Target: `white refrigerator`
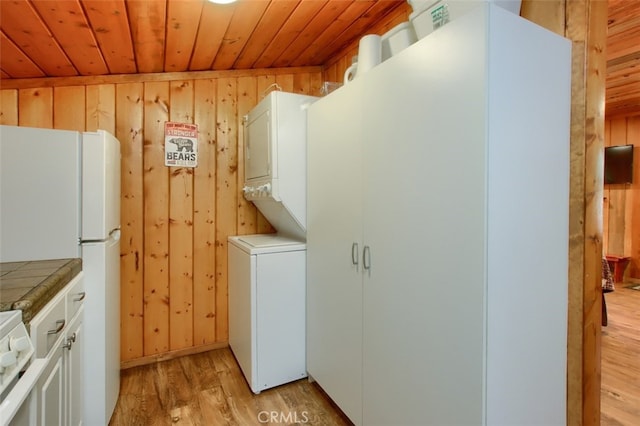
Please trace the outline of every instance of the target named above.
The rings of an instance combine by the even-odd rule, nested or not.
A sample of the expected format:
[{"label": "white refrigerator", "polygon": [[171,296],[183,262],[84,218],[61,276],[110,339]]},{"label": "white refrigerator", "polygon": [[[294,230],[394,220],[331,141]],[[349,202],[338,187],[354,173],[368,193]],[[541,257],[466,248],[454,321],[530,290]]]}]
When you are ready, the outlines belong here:
[{"label": "white refrigerator", "polygon": [[120,367],[120,336],[119,319],[120,279],[119,259],[120,221],[120,142],[106,131],[84,132],[9,126],[0,126],[0,262],[70,258],[82,257],[86,296],[84,303],[85,344],[84,381],[83,386],[84,408],[83,423],[89,425],[108,424],[119,394]]}]

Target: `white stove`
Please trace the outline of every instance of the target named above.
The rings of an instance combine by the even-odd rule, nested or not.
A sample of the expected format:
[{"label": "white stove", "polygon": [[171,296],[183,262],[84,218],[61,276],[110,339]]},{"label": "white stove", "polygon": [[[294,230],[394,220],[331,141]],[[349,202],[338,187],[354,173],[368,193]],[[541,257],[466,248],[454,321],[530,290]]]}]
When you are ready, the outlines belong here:
[{"label": "white stove", "polygon": [[[35,351],[22,319],[22,312],[18,310],[0,312],[0,418],[5,422],[11,421],[21,408],[21,404],[28,398],[29,392],[33,385],[31,384],[25,389],[26,381],[33,382],[36,376],[42,369],[44,362],[33,364],[29,364]],[[27,370],[32,370],[27,374]]]},{"label": "white stove", "polygon": [[0,313],[0,393],[2,393],[25,366],[30,359],[34,351],[32,344],[22,320],[22,311],[6,311]]}]

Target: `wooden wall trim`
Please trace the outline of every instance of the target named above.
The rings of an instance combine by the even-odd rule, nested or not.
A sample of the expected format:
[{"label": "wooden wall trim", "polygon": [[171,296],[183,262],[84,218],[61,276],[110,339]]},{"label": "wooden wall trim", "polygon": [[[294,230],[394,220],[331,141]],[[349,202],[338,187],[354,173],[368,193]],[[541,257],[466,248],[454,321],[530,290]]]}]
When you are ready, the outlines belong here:
[{"label": "wooden wall trim", "polygon": [[43,78],[15,79],[0,79],[0,90],[7,89],[19,89],[90,85],[103,84],[112,84],[161,82],[181,80],[193,80],[230,78],[267,76],[293,74],[304,74],[322,72],[323,67],[290,67],[286,68],[235,70],[160,73],[126,74],[93,76],[69,77]]},{"label": "wooden wall trim", "polygon": [[155,363],[169,360],[188,355],[191,355],[209,351],[228,347],[228,342],[219,342],[193,347],[189,347],[171,351],[160,354],[156,354],[142,357],[122,362],[120,366],[121,369],[126,369]]},{"label": "wooden wall trim", "polygon": [[636,117],[634,118],[640,117],[640,110],[636,111],[630,112],[616,113],[618,114],[607,114],[606,117],[607,120],[619,119],[632,118]]}]

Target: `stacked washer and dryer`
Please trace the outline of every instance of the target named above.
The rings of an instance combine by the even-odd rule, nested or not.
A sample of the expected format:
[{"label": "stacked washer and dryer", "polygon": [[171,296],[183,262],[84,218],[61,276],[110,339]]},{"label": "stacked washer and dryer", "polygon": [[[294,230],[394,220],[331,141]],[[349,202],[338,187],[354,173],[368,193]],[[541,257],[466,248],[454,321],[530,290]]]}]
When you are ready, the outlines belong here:
[{"label": "stacked washer and dryer", "polygon": [[306,377],[305,321],[306,269],[306,109],[317,97],[272,90],[245,118],[245,170],[244,197],[255,204],[259,210],[274,227],[278,233],[236,236],[228,237],[229,323],[229,344],[253,393]]}]

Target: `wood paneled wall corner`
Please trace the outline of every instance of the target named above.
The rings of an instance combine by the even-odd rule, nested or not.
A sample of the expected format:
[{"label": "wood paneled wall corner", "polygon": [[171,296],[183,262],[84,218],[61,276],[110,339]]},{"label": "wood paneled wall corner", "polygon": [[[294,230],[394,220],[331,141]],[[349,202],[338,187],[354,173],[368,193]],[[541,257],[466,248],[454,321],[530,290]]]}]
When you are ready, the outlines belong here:
[{"label": "wood paneled wall corner", "polygon": [[121,359],[125,361],[142,357],[144,337],[144,289],[142,284],[144,279],[144,220],[143,213],[144,191],[143,178],[144,92],[144,84],[141,82],[116,84],[115,105],[115,120],[116,124],[115,135],[121,142],[121,243],[120,247],[121,257],[121,297],[120,302],[121,324]]},{"label": "wood paneled wall corner", "polygon": [[[86,78],[42,79],[40,88],[34,80],[10,83],[19,86],[0,90],[0,124],[89,131],[105,128],[121,141],[121,360],[124,367],[133,366],[226,345],[228,337],[227,301],[227,236],[275,231],[253,205],[242,198],[241,189],[244,178],[242,118],[272,89],[319,96],[323,80],[320,67],[282,69],[101,77],[93,84]],[[167,168],[164,164],[164,122],[169,120],[197,124],[199,129],[198,164],[196,168]]]}]

